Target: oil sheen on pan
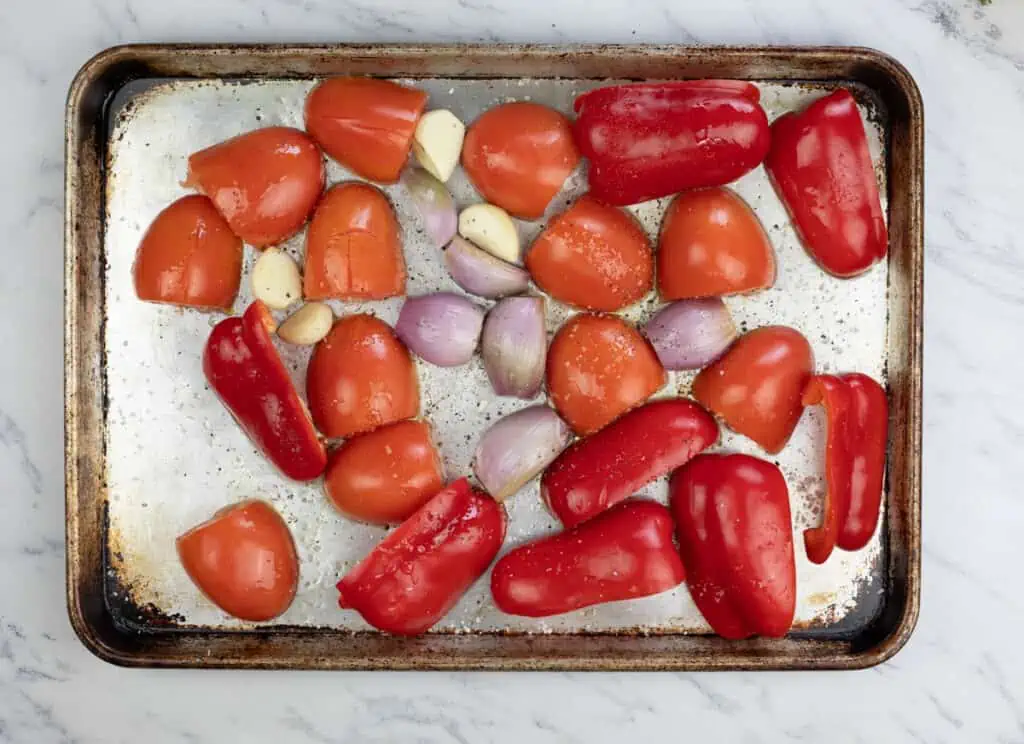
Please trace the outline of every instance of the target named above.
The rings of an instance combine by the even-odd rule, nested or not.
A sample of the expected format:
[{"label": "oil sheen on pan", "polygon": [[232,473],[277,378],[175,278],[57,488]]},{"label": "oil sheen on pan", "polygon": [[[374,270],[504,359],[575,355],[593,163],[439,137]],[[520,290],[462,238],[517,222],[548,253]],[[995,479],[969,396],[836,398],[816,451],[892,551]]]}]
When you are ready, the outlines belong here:
[{"label": "oil sheen on pan", "polygon": [[[174,538],[224,505],[254,496],[272,501],[292,528],[302,563],[296,602],[277,622],[283,625],[366,630],[358,615],[337,608],[334,582],[382,538],[384,529],[348,521],[332,509],[319,486],[286,482],[259,456],[205,384],[200,359],[204,341],[220,314],[184,313],[175,308],[138,302],[131,287],[131,264],[142,232],[160,209],[181,194],[187,154],[249,129],[272,125],[302,126],[303,101],[313,81],[263,81],[243,84],[220,81],[161,82],[132,96],[113,121],[107,186],[106,340],[109,402],[107,454],[112,585],[130,593],[130,604],[151,609],[162,625],[244,629],[247,624],[226,617],[196,591],[176,559]],[[758,212],[776,252],[779,277],[771,290],[725,300],[741,332],[766,324],[792,324],[810,340],[821,372],[861,371],[883,381],[886,376],[887,262],[852,281],[830,280],[803,250],[761,166],[732,186]],[[655,597],[595,607],[544,620],[505,616],[491,604],[485,575],[432,632],[708,632],[684,586]],[[425,417],[432,423],[449,478],[467,474],[478,435],[491,422],[532,402],[494,396],[477,355],[468,366],[444,369],[417,362]],[[837,552],[824,566],[811,565],[799,548],[797,628],[834,626],[880,589],[870,578],[879,563],[880,537],[877,532],[868,547],[856,553]],[[468,123],[490,106],[509,100],[531,100],[569,111],[574,96],[598,83],[566,80],[432,80],[414,81],[430,93],[430,108],[449,108]],[[818,406],[807,409],[789,445],[775,458],[790,484],[796,546],[802,546],[801,532],[818,521],[823,493],[823,414]],[[400,184],[384,188],[396,207],[403,231],[410,295],[457,288],[445,272],[440,252],[428,241]],[[555,530],[557,524],[541,503],[536,480],[506,502],[511,522],[505,549]],[[825,88],[761,83],[762,102],[771,119],[822,94]],[[333,303],[336,313],[369,311],[393,324],[402,299],[366,303]],[[863,108],[874,160],[882,163],[884,112]],[[655,238],[667,198],[631,208],[647,232]],[[448,184],[461,208],[478,200],[460,168]],[[724,429],[718,448],[764,456],[753,443]],[[548,211],[559,211],[586,186],[578,169]],[[307,350],[280,344],[301,388]],[[694,374],[673,372],[661,396],[687,392]],[[655,308],[654,294],[623,312],[632,321],[643,322]],[[548,302],[548,321],[551,334],[572,313],[567,307]],[[525,246],[538,233],[545,219],[518,223]],[[668,486],[663,478],[641,492],[664,503]],[[304,232],[282,246],[302,263]],[[327,166],[330,184],[353,177],[333,161]],[[251,300],[245,281],[235,311]],[[254,257],[247,248],[247,274]]]}]

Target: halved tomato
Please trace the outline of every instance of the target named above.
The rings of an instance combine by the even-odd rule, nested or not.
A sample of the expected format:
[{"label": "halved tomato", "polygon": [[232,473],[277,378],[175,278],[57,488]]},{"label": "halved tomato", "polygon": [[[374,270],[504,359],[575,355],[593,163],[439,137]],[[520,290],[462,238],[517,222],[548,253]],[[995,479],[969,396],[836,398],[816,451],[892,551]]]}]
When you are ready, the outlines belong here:
[{"label": "halved tomato", "polygon": [[757,216],[741,197],[725,187],[682,192],[670,205],[663,220],[658,251],[658,284],[662,299],[669,300],[707,297],[749,292],[773,286],[775,278],[775,260],[771,244]]},{"label": "halved tomato", "polygon": [[189,172],[184,185],[194,187],[209,197],[236,234],[245,241],[257,247],[276,244],[295,234],[307,220],[324,188],[323,158],[317,145],[304,132],[286,127],[270,127],[243,134],[193,154],[189,159]]},{"label": "halved tomato", "polygon": [[546,368],[547,389],[554,407],[578,434],[582,436],[595,432],[625,412],[642,403],[666,382],[666,374],[653,349],[637,330],[615,315],[580,314],[567,321],[553,338],[548,354]]},{"label": "halved tomato", "polygon": [[386,323],[370,315],[359,314],[341,317],[324,340],[318,343],[310,359],[307,370],[307,393],[311,414],[319,430],[327,437],[347,437],[372,430],[384,425],[417,416],[419,406],[418,382],[410,353]]},{"label": "halved tomato", "polygon": [[242,268],[243,244],[207,197],[199,195],[189,195],[177,200],[160,212],[145,233],[138,248],[133,269],[133,276],[136,294],[141,300],[200,308],[230,310],[239,289]]},{"label": "halved tomato", "polygon": [[575,202],[569,209],[555,217],[534,242],[526,258],[526,266],[535,282],[555,299],[579,307],[592,310],[615,311],[634,303],[646,294],[653,285],[654,263],[651,247],[647,237],[631,215],[615,207],[605,205],[586,195]]},{"label": "halved tomato", "polygon": [[501,207],[514,216],[526,219],[536,219],[542,216],[550,202],[579,163],[580,155],[573,138],[571,124],[563,114],[540,104],[525,102],[511,102],[490,109],[473,122],[466,133],[462,153],[462,164],[474,186],[487,201]]},{"label": "halved tomato", "polygon": [[363,178],[384,183],[395,183],[408,157],[416,126],[426,104],[427,96],[425,92],[380,79],[357,77],[337,77],[326,80],[315,87],[307,98],[305,112],[306,129],[328,154],[344,166]]},{"label": "halved tomato", "polygon": [[262,501],[248,500],[221,509],[209,520],[191,529],[176,539],[177,551],[182,564],[192,581],[213,603],[232,616],[248,621],[267,621],[284,613],[293,601],[297,588],[299,569],[294,541],[286,523],[274,508]]},{"label": "halved tomato", "polygon": [[304,288],[305,299],[381,299],[404,294],[406,274],[398,221],[386,196],[377,188],[365,183],[351,182],[337,185],[328,190],[317,207],[307,231]]}]

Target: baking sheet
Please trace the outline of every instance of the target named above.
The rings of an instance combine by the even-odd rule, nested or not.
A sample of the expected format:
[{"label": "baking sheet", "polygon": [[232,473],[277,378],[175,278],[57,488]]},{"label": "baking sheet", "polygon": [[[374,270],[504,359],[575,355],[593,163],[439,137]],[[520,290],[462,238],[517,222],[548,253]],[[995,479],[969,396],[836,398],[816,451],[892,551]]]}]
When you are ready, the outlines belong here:
[{"label": "baking sheet", "polygon": [[[176,560],[173,538],[226,504],[252,497],[266,498],[279,509],[293,530],[302,563],[299,593],[293,606],[275,624],[368,629],[355,613],[337,609],[334,582],[380,540],[385,530],[348,521],[334,511],[317,485],[287,483],[259,456],[206,386],[199,358],[210,328],[223,317],[138,302],[131,286],[131,266],[139,239],[155,214],[186,191],[180,187],[189,153],[249,129],[276,124],[302,127],[302,103],[314,81],[262,80],[258,82],[180,81],[157,84],[130,96],[112,125],[107,182],[106,276],[107,446],[110,586],[173,625],[219,628],[250,627],[223,615],[197,592]],[[859,370],[885,380],[887,263],[853,281],[836,280],[823,273],[802,250],[761,167],[733,185],[761,217],[775,248],[779,272],[774,288],[751,296],[726,300],[741,330],[768,324],[789,324],[801,330],[813,346],[819,371]],[[790,487],[797,552],[798,590],[797,626],[833,625],[865,601],[873,568],[878,562],[879,534],[858,554],[838,552],[823,567],[810,564],[802,554],[802,530],[820,518],[824,416],[809,408],[787,448],[776,457]],[[571,632],[707,632],[684,586],[655,597],[601,606],[543,620],[506,616],[490,604],[485,576],[434,631]],[[492,420],[532,403],[494,397],[478,359],[463,368],[442,369],[418,362],[424,415],[431,423],[450,478],[466,474],[477,436]],[[602,83],[565,80],[434,80],[414,81],[430,93],[430,108],[450,108],[467,123],[484,110],[504,100],[532,100],[568,111],[576,93]],[[400,185],[386,188],[403,226],[410,295],[458,288],[448,279],[438,251],[423,234]],[[535,481],[507,502],[510,520],[506,549],[556,529],[556,521],[542,507]],[[759,84],[770,119],[821,94],[824,88],[799,85]],[[367,310],[393,324],[402,299],[368,303],[333,303],[337,313]],[[864,109],[874,161],[883,162],[884,112]],[[632,209],[653,239],[667,199]],[[555,213],[586,188],[582,171],[577,171],[550,208]],[[460,207],[480,200],[459,170],[449,184]],[[752,443],[724,429],[718,448],[764,456]],[[280,345],[301,389],[308,352]],[[623,314],[641,323],[658,305],[654,294]],[[673,374],[660,396],[687,392],[692,374]],[[552,334],[571,311],[549,301],[548,326]],[[518,223],[525,245],[542,228],[543,221]],[[663,478],[640,493],[664,502],[667,489]],[[340,165],[328,162],[329,183],[352,178]],[[302,233],[284,246],[301,261]],[[239,312],[252,299],[246,282],[234,309]],[[254,252],[247,247],[246,280]]]}]

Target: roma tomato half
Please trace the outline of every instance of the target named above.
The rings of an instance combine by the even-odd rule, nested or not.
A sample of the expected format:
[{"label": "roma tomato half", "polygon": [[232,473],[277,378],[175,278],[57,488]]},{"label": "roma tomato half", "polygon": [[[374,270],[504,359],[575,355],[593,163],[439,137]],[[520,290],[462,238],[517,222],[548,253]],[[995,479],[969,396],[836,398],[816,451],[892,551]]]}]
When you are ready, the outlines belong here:
[{"label": "roma tomato half", "polygon": [[672,300],[718,296],[749,292],[773,286],[775,278],[775,261],[772,247],[760,222],[752,210],[737,194],[726,188],[711,188],[681,193],[667,210],[662,225],[658,251],[658,286],[663,299]]},{"label": "roma tomato half", "polygon": [[328,190],[316,209],[307,232],[304,283],[305,299],[319,300],[331,298],[352,299],[381,299],[405,294],[406,273],[398,221],[386,196],[378,189],[365,183],[351,182],[337,185]]},{"label": "roma tomato half", "polygon": [[571,123],[563,114],[540,104],[525,102],[513,102],[497,106],[482,114],[467,130],[462,151],[462,164],[474,186],[487,201],[501,207],[514,216],[526,219],[537,219],[542,215],[567,178],[579,163],[580,155],[573,139]]},{"label": "roma tomato half", "polygon": [[319,430],[327,437],[342,438],[369,431],[384,425],[417,416],[419,406],[418,382],[410,353],[386,323],[370,315],[358,314],[340,318],[329,333],[315,348],[307,367],[307,393],[311,414]]},{"label": "roma tomato half", "polygon": [[605,205],[586,195],[574,203],[568,210],[555,217],[534,242],[526,258],[526,265],[535,283],[559,301],[590,310],[615,311],[634,303],[645,295],[653,284],[654,262],[650,243],[641,228],[629,214],[615,207]]},{"label": "roma tomato half", "polygon": [[637,330],[618,317],[612,315],[580,314],[567,321],[554,337],[548,353],[546,369],[547,389],[553,405],[579,436],[584,436],[600,429],[628,410],[642,403],[666,382],[666,374],[653,349]]},{"label": "roma tomato half", "polygon": [[405,520],[443,487],[441,458],[432,442],[428,425],[419,421],[401,421],[349,439],[331,454],[325,476],[325,488],[328,498],[344,514],[358,520],[379,524],[394,524]]},{"label": "roma tomato half", "polygon": [[213,603],[232,616],[249,621],[267,621],[284,613],[293,601],[297,588],[299,569],[294,541],[284,520],[269,504],[255,499],[228,506],[216,512],[211,519],[191,529],[176,540],[177,551],[182,564],[192,581]]},{"label": "roma tomato half", "polygon": [[309,216],[324,188],[323,158],[317,145],[304,132],[286,127],[270,127],[243,134],[193,154],[189,159],[189,170],[185,185],[194,187],[210,198],[236,234],[246,242],[260,248],[280,242],[297,233]]},{"label": "roma tomato half", "polygon": [[324,81],[311,91],[306,101],[305,118],[307,131],[331,157],[358,175],[369,180],[386,183],[395,182],[408,158],[416,126],[426,104],[427,96],[425,92],[380,79],[357,77],[338,77]]},{"label": "roma tomato half", "polygon": [[697,400],[723,419],[727,426],[753,440],[770,453],[777,453],[785,446],[797,424],[803,410],[802,393],[813,372],[814,363],[812,350],[807,340],[796,330],[785,326],[769,326],[753,330],[741,337],[717,360],[700,372],[694,382],[692,392]]},{"label": "roma tomato half", "polygon": [[199,195],[189,195],[174,202],[159,213],[144,235],[137,250],[133,273],[136,294],[141,300],[200,308],[230,310],[239,289],[242,268],[243,244],[207,197]]}]

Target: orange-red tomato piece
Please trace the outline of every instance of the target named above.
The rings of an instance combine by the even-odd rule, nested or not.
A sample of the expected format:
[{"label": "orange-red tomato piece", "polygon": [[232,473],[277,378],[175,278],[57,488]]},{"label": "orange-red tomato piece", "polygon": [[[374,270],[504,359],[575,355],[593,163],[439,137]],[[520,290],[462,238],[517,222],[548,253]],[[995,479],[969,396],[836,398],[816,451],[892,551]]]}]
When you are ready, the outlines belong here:
[{"label": "orange-red tomato piece", "polygon": [[175,541],[181,563],[191,579],[207,598],[230,615],[247,621],[263,621],[273,619],[286,611],[294,599],[298,582],[299,566],[293,538],[283,518],[267,503],[255,499],[231,505],[215,513],[211,519],[191,529]]},{"label": "orange-red tomato piece", "polygon": [[344,514],[358,520],[379,524],[392,524],[404,521],[443,487],[443,477],[440,457],[432,441],[428,425],[420,421],[401,421],[349,439],[331,454],[325,476],[325,488],[328,498]]},{"label": "orange-red tomato piece", "polygon": [[678,196],[669,207],[663,220],[658,251],[658,283],[661,296],[666,300],[708,297],[750,292],[772,286],[775,279],[775,258],[768,237],[754,212],[737,194],[726,188],[711,188],[686,192]]},{"label": "orange-red tomato piece", "polygon": [[398,222],[390,203],[382,192],[368,183],[351,182],[334,186],[325,194],[315,211],[307,232],[304,289],[305,299],[380,299],[401,295],[405,292],[406,271]]},{"label": "orange-red tomato piece", "polygon": [[236,234],[245,241],[257,247],[264,247],[281,242],[299,231],[316,205],[324,186],[323,158],[317,145],[304,132],[288,127],[268,127],[243,134],[193,154],[189,159],[189,170],[186,185],[193,186],[210,198]]},{"label": "orange-red tomato piece", "polygon": [[555,299],[585,309],[607,311],[615,311],[634,303],[644,296],[653,286],[654,261],[649,241],[638,224],[629,214],[618,208],[604,205],[586,194],[564,212],[555,217],[534,242],[526,258],[526,265],[534,281]]},{"label": "orange-red tomato piece", "polygon": [[136,294],[141,300],[207,309],[231,309],[239,288],[242,268],[243,244],[207,197],[199,195],[189,195],[174,202],[159,213],[145,233],[138,248],[133,269],[133,276]]},{"label": "orange-red tomato piece", "polygon": [[359,314],[340,317],[326,337],[316,345],[307,367],[307,393],[311,415],[318,428],[325,436],[339,438],[366,432],[387,424],[415,417],[419,408],[419,388],[414,366],[408,350],[386,323],[370,315]]},{"label": "orange-red tomato piece", "polygon": [[637,330],[618,317],[612,315],[580,314],[567,321],[553,339],[547,356],[546,377],[548,393],[555,408],[577,434],[583,436],[597,431],[625,412],[641,404],[666,382],[666,374],[654,351]]},{"label": "orange-red tomato piece", "polygon": [[723,419],[730,428],[750,438],[770,453],[777,453],[785,446],[797,424],[803,410],[802,393],[813,372],[814,364],[812,349],[806,339],[797,330],[784,326],[769,326],[753,330],[741,337],[718,359],[699,373],[693,384],[692,393],[699,402]]},{"label": "orange-red tomato piece", "polygon": [[385,80],[361,77],[335,77],[322,82],[312,90],[307,98],[305,112],[306,129],[330,156],[361,177],[378,182],[391,183],[396,182],[409,154],[416,126],[426,104],[427,96],[425,92]]},{"label": "orange-red tomato piece", "polygon": [[497,106],[482,114],[467,130],[462,151],[462,164],[474,186],[487,201],[501,207],[514,216],[526,219],[535,219],[541,216],[579,162],[580,154],[574,141],[570,121],[561,113],[543,105],[527,102],[513,102]]}]

